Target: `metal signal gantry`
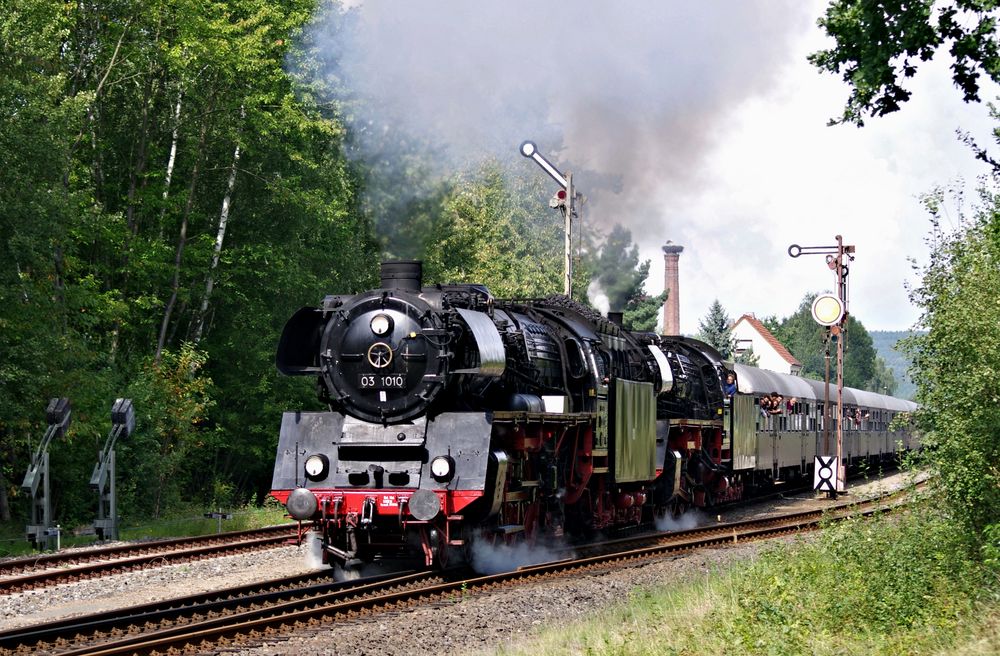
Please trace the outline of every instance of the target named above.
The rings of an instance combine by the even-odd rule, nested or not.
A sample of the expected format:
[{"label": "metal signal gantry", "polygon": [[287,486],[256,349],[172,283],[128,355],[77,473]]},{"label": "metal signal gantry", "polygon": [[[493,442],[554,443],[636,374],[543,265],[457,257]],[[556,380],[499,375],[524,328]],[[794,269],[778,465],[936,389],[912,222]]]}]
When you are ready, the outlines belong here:
[{"label": "metal signal gantry", "polygon": [[115,455],[114,447],[119,438],[129,436],[134,432],[135,424],[134,410],[130,399],[119,398],[113,403],[111,411],[112,427],[92,474],[90,485],[98,494],[98,514],[94,523],[94,527],[99,540],[117,540],[119,536],[119,519],[117,513]]},{"label": "metal signal gantry", "polygon": [[[837,282],[837,295],[820,295],[813,304],[812,311],[814,320],[827,328],[824,415],[824,454],[829,455],[829,433],[830,419],[829,386],[830,340],[835,339],[837,346],[837,398],[835,483],[821,477],[816,484],[816,489],[828,491],[832,499],[845,489],[845,474],[842,456],[843,446],[843,375],[844,353],[849,314],[848,309],[848,263],[854,260],[855,245],[843,245],[842,235],[836,235],[836,246],[800,246],[793,243],[788,249],[789,257],[796,258],[802,255],[824,255],[828,267],[834,272]],[[822,468],[830,469],[829,459],[817,456],[814,465],[818,473]]]},{"label": "metal signal gantry", "polygon": [[53,439],[64,436],[71,421],[71,408],[68,398],[55,398],[50,400],[46,410],[47,429],[33,456],[21,486],[31,495],[31,523],[26,526],[26,537],[34,547],[48,549],[52,548],[52,542],[57,540],[58,528],[53,529],[51,514],[49,458],[49,447]]}]

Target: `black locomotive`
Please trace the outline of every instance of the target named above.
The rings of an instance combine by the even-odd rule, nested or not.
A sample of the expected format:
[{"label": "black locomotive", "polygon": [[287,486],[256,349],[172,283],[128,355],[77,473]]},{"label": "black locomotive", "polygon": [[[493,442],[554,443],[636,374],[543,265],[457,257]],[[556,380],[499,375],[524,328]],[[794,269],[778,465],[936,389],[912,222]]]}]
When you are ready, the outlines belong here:
[{"label": "black locomotive", "polygon": [[[278,348],[277,367],[285,374],[314,376],[329,411],[284,413],[271,492],[297,520],[310,521],[321,537],[325,559],[338,563],[418,556],[428,565],[445,562],[476,538],[499,542],[583,539],[590,534],[640,526],[666,514],[741,498],[750,487],[808,473],[818,441],[817,427],[807,421],[789,433],[800,447],[792,461],[760,455],[760,435],[773,434],[772,447],[782,438],[774,425],[754,423],[756,398],[771,390],[753,389],[753,380],[796,387],[799,399],[817,398],[802,379],[735,367],[741,378],[738,400],[725,397],[721,378],[732,369],[713,348],[696,340],[626,331],[616,315],[607,318],[563,296],[531,301],[496,300],[484,286],[471,284],[422,286],[420,262],[383,262],[381,287],[358,295],[327,296],[319,308],[303,308],[286,323]],[[887,438],[878,456],[896,451]],[[797,409],[805,415],[818,413],[816,404]],[[866,399],[876,407],[890,409],[886,401]]]}]

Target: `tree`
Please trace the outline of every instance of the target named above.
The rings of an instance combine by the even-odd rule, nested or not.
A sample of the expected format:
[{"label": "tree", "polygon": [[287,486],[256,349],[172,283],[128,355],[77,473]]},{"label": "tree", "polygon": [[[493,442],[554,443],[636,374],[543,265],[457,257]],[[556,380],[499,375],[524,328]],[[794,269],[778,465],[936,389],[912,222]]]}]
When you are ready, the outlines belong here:
[{"label": "tree", "polygon": [[1000,309],[996,291],[1000,286],[1000,195],[982,190],[979,206],[972,217],[961,217],[960,226],[951,234],[943,231],[939,222],[941,203],[940,191],[926,199],[933,217],[929,264],[923,269],[920,285],[911,292],[911,300],[923,309],[918,325],[928,331],[903,340],[903,347],[912,358],[917,386],[916,400],[921,406],[918,416],[923,431],[924,452],[936,473],[951,513],[964,525],[975,546],[987,546],[989,530],[1000,534],[998,511],[1000,502],[1000,400],[1000,349]]},{"label": "tree", "polygon": [[655,331],[660,312],[668,296],[668,291],[666,290],[660,294],[655,296],[643,294],[631,297],[626,304],[623,313],[623,325],[626,329],[641,332],[651,332]]},{"label": "tree", "polygon": [[607,297],[609,310],[623,312],[623,327],[638,331],[655,331],[660,311],[667,297],[667,291],[657,295],[650,295],[645,292],[645,282],[649,276],[650,261],[639,262],[638,246],[633,243],[630,230],[617,223],[605,238],[594,245],[594,237],[584,237],[590,244],[582,259],[594,273],[590,283]]},{"label": "tree", "polygon": [[731,332],[732,322],[717,298],[710,305],[707,316],[699,322],[699,331],[697,338],[714,347],[727,360],[731,357],[733,350],[733,338]]},{"label": "tree", "polygon": [[875,370],[867,389],[874,392],[882,394],[891,395],[895,394],[898,386],[898,382],[895,377],[893,370],[887,366],[886,362],[881,356],[877,356],[875,360]]},{"label": "tree", "polygon": [[610,310],[624,310],[629,302],[635,297],[642,295],[644,282],[648,276],[650,265],[648,260],[640,264],[637,244],[633,244],[630,231],[620,224],[616,224],[604,240],[593,261],[594,279],[608,299]]},{"label": "tree", "polygon": [[[69,482],[53,492],[57,516],[64,525],[90,520],[95,499],[86,484],[96,443],[107,433],[110,402],[133,392],[138,416],[137,444],[153,436],[141,432],[161,428],[176,437],[191,467],[178,466],[163,483],[185,493],[162,492],[161,512],[174,503],[198,503],[211,496],[215,478],[239,500],[266,489],[276,436],[275,421],[284,407],[303,407],[311,394],[276,376],[272,352],[283,322],[299,305],[313,304],[325,294],[372,286],[377,268],[376,240],[359,200],[359,167],[344,156],[345,130],[316,72],[319,44],[302,31],[318,3],[311,0],[138,0],[132,3],[35,3],[0,0],[0,274],[0,519],[22,512],[10,481],[22,473],[29,445],[44,428],[41,410],[49,397],[70,396],[75,418],[65,441],[52,453]],[[167,417],[175,388],[161,378],[188,368],[217,383],[193,427]],[[148,471],[122,468],[121,490],[141,489]],[[324,11],[340,9],[323,0]]]},{"label": "tree", "polygon": [[759,363],[759,356],[754,353],[752,346],[737,354],[733,361],[738,364],[756,367]]},{"label": "tree", "polygon": [[1000,81],[1000,48],[997,37],[996,3],[989,0],[955,0],[942,6],[931,0],[900,1],[874,0],[833,0],[818,23],[836,43],[834,47],[813,53],[808,60],[822,71],[841,74],[852,90],[841,117],[830,122],[863,125],[866,116],[881,116],[897,111],[912,95],[903,85],[905,78],[913,77],[920,63],[928,61],[945,46],[952,58],[952,78],[966,102],[979,102],[980,78],[983,73],[994,82]]},{"label": "tree", "polygon": [[844,365],[844,380],[846,385],[860,389],[873,389],[877,370],[877,355],[871,337],[861,322],[852,315],[848,317],[847,328],[847,338]]},{"label": "tree", "polygon": [[734,323],[716,298],[710,306],[707,314],[704,319],[699,322],[699,331],[697,338],[714,347],[727,360],[731,360],[736,363],[751,366],[756,366],[760,358],[754,354],[752,347],[737,353],[736,346],[736,341],[731,332]]},{"label": "tree", "polygon": [[[495,295],[501,298],[535,298],[563,292],[563,223],[553,221],[536,202],[542,182],[538,176],[522,177],[506,170],[496,162],[486,162],[472,175],[461,176],[450,182],[450,190],[443,199],[443,213],[434,222],[432,237],[428,242],[424,264],[426,280],[438,282],[476,282],[486,284]],[[574,269],[574,299],[585,301],[589,274],[584,266]]]},{"label": "tree", "polygon": [[151,356],[129,390],[137,413],[137,432],[119,446],[122,471],[131,472],[121,487],[126,501],[123,505],[129,515],[158,518],[168,509],[177,507],[184,500],[190,501],[201,496],[198,492],[213,479],[197,475],[205,470],[204,463],[210,460],[222,435],[212,429],[209,412],[215,402],[212,398],[213,384],[203,371],[208,356],[187,344],[177,352],[165,351],[160,363],[154,363]]},{"label": "tree", "polygon": [[[31,445],[44,432],[44,408],[48,398],[67,396],[73,390],[74,420],[66,439],[53,448],[53,467],[65,466],[67,476],[91,464],[87,443],[99,429],[98,408],[92,405],[97,397],[106,396],[117,376],[108,368],[102,329],[125,309],[89,267],[89,245],[104,241],[122,222],[96,205],[87,167],[79,167],[78,154],[95,89],[74,89],[71,63],[78,53],[67,45],[76,24],[71,5],[6,1],[0,2],[0,41],[5,45],[0,60],[0,255],[0,405],[0,519],[7,520],[26,509],[16,501],[20,490],[10,485],[24,472]],[[78,518],[86,480],[77,487],[55,486],[52,504],[61,517]]]}]

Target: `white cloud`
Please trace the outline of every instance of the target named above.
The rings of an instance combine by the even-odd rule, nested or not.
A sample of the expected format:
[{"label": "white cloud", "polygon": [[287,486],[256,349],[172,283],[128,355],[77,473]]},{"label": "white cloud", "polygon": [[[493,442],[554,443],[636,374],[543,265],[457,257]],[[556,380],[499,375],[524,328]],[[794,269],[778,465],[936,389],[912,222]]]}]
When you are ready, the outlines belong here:
[{"label": "white cloud", "polygon": [[[822,34],[816,28],[792,42],[775,85],[737,105],[720,123],[717,145],[707,156],[705,168],[713,173],[713,183],[685,203],[674,203],[667,193],[659,199],[663,221],[650,227],[641,246],[642,256],[653,260],[648,292],[662,290],[662,255],[658,247],[668,238],[686,247],[680,261],[681,329],[692,334],[715,296],[734,317],[746,312],[783,317],[793,312],[805,294],[834,288],[834,277],[820,256],[788,257],[788,245],[833,245],[837,234],[858,248],[849,279],[851,310],[870,329],[904,329],[914,324],[919,312],[909,303],[903,282],[916,280],[908,259],[926,260],[925,236],[930,225],[917,197],[935,187],[964,177],[968,185],[987,170],[955,136],[956,127],[971,131],[983,143],[988,143],[991,125],[985,105],[965,105],[951,83],[946,61],[935,61],[921,70],[912,85],[913,99],[894,115],[869,120],[864,128],[826,125],[828,119],[838,113],[848,94],[847,88],[836,76],[822,75],[804,60],[807,54],[823,46]],[[825,3],[816,3],[816,16]]]}]

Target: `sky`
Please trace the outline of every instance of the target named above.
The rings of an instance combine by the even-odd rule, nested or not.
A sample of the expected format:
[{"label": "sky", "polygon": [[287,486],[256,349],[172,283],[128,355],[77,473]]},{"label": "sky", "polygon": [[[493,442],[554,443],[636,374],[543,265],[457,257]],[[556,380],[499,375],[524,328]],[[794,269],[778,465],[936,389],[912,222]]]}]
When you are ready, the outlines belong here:
[{"label": "sky", "polygon": [[[838,233],[857,250],[850,272],[850,311],[871,330],[902,330],[912,327],[920,314],[909,302],[905,284],[917,281],[912,264],[926,261],[930,223],[919,197],[938,186],[972,188],[987,170],[956,137],[956,128],[970,132],[981,144],[992,144],[987,106],[964,104],[950,81],[946,54],[923,66],[908,86],[914,97],[896,114],[868,120],[864,128],[826,125],[841,112],[849,90],[838,76],[818,72],[805,57],[829,43],[816,24],[826,5],[824,1],[777,0],[695,3],[574,1],[570,2],[415,0],[406,3],[366,0],[352,4],[351,28],[320,26],[320,37],[329,41],[335,75],[364,100],[363,108],[349,116],[355,133],[374,135],[369,156],[388,157],[383,130],[406,130],[439,147],[442,172],[461,170],[480,157],[496,157],[528,168],[536,165],[518,156],[518,144],[529,139],[564,172],[570,172],[587,201],[582,219],[588,227],[606,231],[617,222],[625,225],[652,266],[646,292],[663,291],[663,244],[668,240],[685,247],[680,260],[680,330],[693,335],[716,297],[734,320],[743,313],[783,317],[795,312],[805,294],[833,290],[834,277],[820,256],[788,257],[789,245],[832,246]],[[539,219],[562,220],[540,197]],[[959,210],[952,202],[942,223],[947,227]]]}]

